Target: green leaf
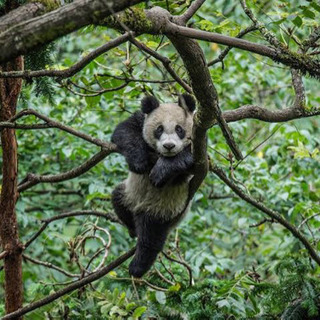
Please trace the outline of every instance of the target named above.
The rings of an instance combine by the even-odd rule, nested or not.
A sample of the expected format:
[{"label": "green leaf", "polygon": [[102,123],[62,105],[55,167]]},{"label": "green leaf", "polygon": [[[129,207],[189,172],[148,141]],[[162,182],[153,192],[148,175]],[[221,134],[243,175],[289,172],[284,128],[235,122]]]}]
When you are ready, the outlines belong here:
[{"label": "green leaf", "polygon": [[155,296],[157,301],[161,304],[165,304],[166,302],[166,296],[164,292],[160,291],[156,291]]},{"label": "green leaf", "polygon": [[136,319],[137,319],[144,314],[144,313],[147,309],[148,308],[144,306],[140,306],[142,307],[138,307],[137,310],[136,308],[133,314],[132,315],[133,318]]},{"label": "green leaf", "polygon": [[303,20],[298,16],[296,16],[292,21],[294,25],[298,26],[296,27],[301,27],[302,23],[303,25]]}]

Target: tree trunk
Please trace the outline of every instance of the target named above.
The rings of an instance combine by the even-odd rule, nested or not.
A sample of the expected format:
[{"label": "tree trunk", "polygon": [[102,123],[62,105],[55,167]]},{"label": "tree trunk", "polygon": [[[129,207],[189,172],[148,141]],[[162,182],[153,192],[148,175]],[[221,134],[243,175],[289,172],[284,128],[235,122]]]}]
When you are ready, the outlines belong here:
[{"label": "tree trunk", "polygon": [[[1,132],[1,141],[3,158],[2,167],[2,183],[0,203],[0,236],[2,247],[7,253],[4,259],[5,285],[5,303],[6,313],[10,313],[22,307],[23,297],[22,268],[22,245],[19,239],[18,228],[15,210],[15,207],[18,196],[17,187],[17,174],[18,170],[17,157],[17,143],[14,129],[3,129]],[[15,115],[18,97],[21,90],[22,79],[0,79],[0,121],[6,121]],[[6,71],[23,70],[23,58],[19,57],[14,60],[5,64],[0,67],[0,71]],[[21,317],[16,319],[22,319]]]}]

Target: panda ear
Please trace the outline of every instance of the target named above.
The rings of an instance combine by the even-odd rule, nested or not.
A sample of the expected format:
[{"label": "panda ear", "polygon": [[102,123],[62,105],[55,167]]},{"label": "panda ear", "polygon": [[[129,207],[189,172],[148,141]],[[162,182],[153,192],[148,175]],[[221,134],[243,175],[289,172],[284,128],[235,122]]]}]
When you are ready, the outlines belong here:
[{"label": "panda ear", "polygon": [[154,110],[159,107],[159,101],[153,96],[147,96],[143,98],[141,104],[141,108],[143,113],[148,114],[152,112]]},{"label": "panda ear", "polygon": [[185,93],[181,95],[180,94],[178,102],[179,106],[185,109],[187,108],[189,112],[193,112],[195,110],[196,104],[195,99],[190,95]]}]

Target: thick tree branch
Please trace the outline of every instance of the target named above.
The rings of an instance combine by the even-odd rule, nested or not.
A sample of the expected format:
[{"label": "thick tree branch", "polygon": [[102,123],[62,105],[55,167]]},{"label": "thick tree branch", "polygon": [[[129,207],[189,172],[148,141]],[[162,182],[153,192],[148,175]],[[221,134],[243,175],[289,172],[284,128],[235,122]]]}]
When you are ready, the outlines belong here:
[{"label": "thick tree branch", "polygon": [[223,116],[227,123],[233,122],[245,119],[255,119],[260,120],[266,122],[286,122],[292,120],[320,115],[320,107],[318,110],[310,112],[303,112],[299,109],[295,109],[291,107],[280,110],[271,110],[255,105],[246,105],[234,110],[230,110],[223,112]]},{"label": "thick tree branch", "polygon": [[71,77],[84,68],[91,62],[99,56],[114,48],[127,41],[130,36],[129,32],[122,35],[93,50],[83,58],[69,68],[62,70],[40,70],[32,71],[28,70],[22,71],[0,72],[0,78],[34,78],[46,76],[51,77],[55,77],[61,79]]},{"label": "thick tree branch", "polygon": [[113,12],[117,12],[143,1],[144,0],[79,0],[46,14],[23,22],[10,28],[4,32],[0,34],[0,63],[13,59],[19,55],[24,54],[39,46],[50,42],[62,36],[77,30],[86,25],[98,23],[98,21],[109,16]]},{"label": "thick tree branch", "polygon": [[320,63],[316,59],[314,60],[309,56],[304,54],[293,52],[283,47],[271,47],[264,45],[233,37],[226,36],[221,34],[203,31],[190,28],[180,25],[181,21],[179,20],[180,16],[171,16],[169,12],[158,7],[155,7],[149,10],[144,10],[140,9],[123,12],[112,17],[103,20],[98,24],[106,25],[118,29],[122,29],[120,21],[125,21],[128,28],[138,33],[164,34],[168,36],[180,36],[217,43],[228,46],[237,48],[271,58],[275,61],[291,67],[292,68],[301,70],[304,73],[308,73],[312,76],[316,77],[320,77]]},{"label": "thick tree branch", "polygon": [[50,303],[69,293],[97,280],[101,278],[120,265],[130,258],[135,252],[135,248],[133,248],[115,260],[108,265],[78,281],[77,281],[66,287],[42,299],[32,303],[16,311],[6,315],[1,319],[3,320],[12,319],[26,314],[32,311]]},{"label": "thick tree branch", "polygon": [[11,11],[5,15],[0,17],[0,34],[11,27],[27,20],[29,20],[44,13],[46,9],[45,4],[38,2],[31,2],[19,7],[16,9]]},{"label": "thick tree branch", "polygon": [[267,215],[272,219],[276,221],[286,228],[290,233],[300,241],[306,249],[313,260],[320,266],[320,257],[309,241],[307,239],[302,233],[300,233],[298,229],[284,218],[281,214],[276,211],[269,208],[260,202],[256,200],[250,196],[246,193],[233,182],[228,178],[221,168],[215,165],[211,165],[210,170],[215,174],[227,185],[242,199]]}]

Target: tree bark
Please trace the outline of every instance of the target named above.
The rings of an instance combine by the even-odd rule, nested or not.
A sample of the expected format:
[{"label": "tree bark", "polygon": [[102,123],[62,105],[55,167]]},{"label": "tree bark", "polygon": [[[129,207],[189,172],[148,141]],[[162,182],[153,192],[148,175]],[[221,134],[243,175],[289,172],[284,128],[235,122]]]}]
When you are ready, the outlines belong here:
[{"label": "tree bark", "polygon": [[[17,174],[18,170],[17,157],[17,143],[14,129],[3,129],[1,132],[1,141],[3,157],[2,168],[2,183],[0,203],[0,237],[3,248],[8,254],[4,257],[5,286],[5,303],[6,313],[12,312],[22,307],[23,297],[22,268],[22,246],[19,237],[15,208],[16,202],[18,197],[17,186]],[[7,121],[15,115],[17,102],[21,89],[22,79],[0,79],[0,117],[1,121]],[[23,70],[23,58],[19,57],[1,66],[0,70],[6,71]],[[16,319],[22,319],[21,317]]]}]

